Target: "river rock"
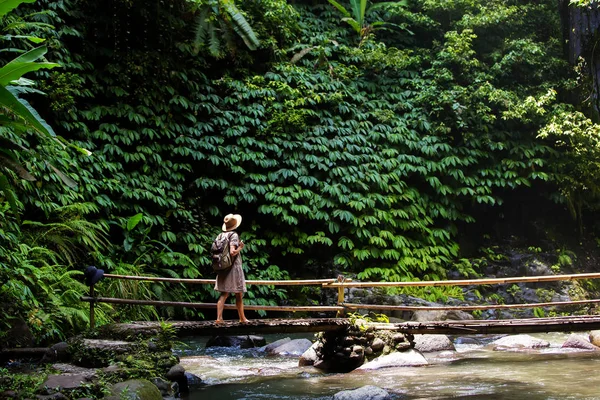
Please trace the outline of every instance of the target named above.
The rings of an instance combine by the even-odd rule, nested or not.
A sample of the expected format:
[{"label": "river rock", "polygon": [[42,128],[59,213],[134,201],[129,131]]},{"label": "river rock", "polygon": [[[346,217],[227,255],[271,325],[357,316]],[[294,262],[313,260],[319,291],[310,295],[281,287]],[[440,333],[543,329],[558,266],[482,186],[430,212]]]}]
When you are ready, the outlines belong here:
[{"label": "river rock", "polygon": [[281,345],[271,350],[268,354],[274,354],[292,356],[299,356],[306,352],[312,346],[312,342],[309,340],[304,338],[302,339],[298,339],[292,340]]},{"label": "river rock", "polygon": [[243,349],[250,348],[265,346],[266,345],[266,341],[264,337],[252,335],[241,335],[239,336],[218,336],[210,338],[206,344],[206,347],[238,347]]},{"label": "river rock", "polygon": [[420,352],[412,349],[400,352],[396,352],[378,357],[371,361],[364,364],[356,369],[361,370],[374,370],[389,367],[400,367],[415,366],[428,365],[427,361]]},{"label": "river rock", "polygon": [[259,348],[258,351],[263,351],[269,353],[274,349],[286,343],[291,341],[291,338],[287,337],[282,339],[276,340],[276,341]]},{"label": "river rock", "polygon": [[573,334],[567,338],[567,340],[563,343],[562,348],[572,348],[586,350],[600,350],[600,347],[593,344],[585,337],[581,335]]},{"label": "river rock", "polygon": [[589,335],[589,341],[596,346],[600,347],[600,330],[593,330],[595,331],[591,331]]},{"label": "river rock", "polygon": [[546,348],[550,346],[549,342],[544,340],[535,338],[529,335],[523,334],[518,335],[512,335],[506,336],[495,341],[490,344],[494,350],[521,349],[531,349]]},{"label": "river rock", "polygon": [[415,335],[414,337],[415,349],[421,352],[427,352],[446,351],[448,350],[455,351],[456,349],[454,345],[450,339],[445,335],[423,334],[421,335]]},{"label": "river rock", "polygon": [[377,353],[383,351],[383,350],[385,346],[385,342],[380,338],[376,337],[377,338],[374,338],[370,347],[373,351],[373,352]]},{"label": "river rock", "polygon": [[64,342],[60,342],[50,347],[46,352],[42,358],[41,363],[50,363],[59,361],[66,362],[70,360],[71,356],[68,343]]},{"label": "river rock", "polygon": [[154,384],[147,380],[141,379],[136,379],[134,380],[130,380],[118,383],[112,386],[111,395],[114,396],[120,400],[162,400],[162,396],[160,391]]},{"label": "river rock", "polygon": [[320,343],[316,342],[300,356],[299,361],[299,366],[312,366],[317,361],[318,357],[315,348]]},{"label": "river rock", "polygon": [[39,391],[51,394],[64,390],[72,390],[91,383],[93,382],[93,377],[88,374],[78,374],[67,373],[59,375],[49,375],[41,386]]},{"label": "river rock", "polygon": [[353,390],[346,390],[336,393],[333,397],[334,400],[386,400],[391,398],[388,392],[383,389],[376,386],[369,385]]}]

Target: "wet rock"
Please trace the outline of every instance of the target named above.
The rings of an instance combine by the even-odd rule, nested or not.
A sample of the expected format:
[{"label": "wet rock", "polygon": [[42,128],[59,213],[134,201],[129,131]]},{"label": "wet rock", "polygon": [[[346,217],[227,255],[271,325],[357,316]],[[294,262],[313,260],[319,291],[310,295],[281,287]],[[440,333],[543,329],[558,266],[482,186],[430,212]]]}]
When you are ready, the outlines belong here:
[{"label": "wet rock", "polygon": [[186,380],[187,378],[188,387],[193,387],[200,386],[203,382],[201,378],[194,374],[190,373],[186,371],[185,374]]},{"label": "wet rock", "polygon": [[300,356],[305,352],[312,346],[312,342],[307,339],[296,339],[285,343],[271,350],[268,354],[273,354],[295,356]]},{"label": "wet rock", "polygon": [[230,347],[249,348],[260,347],[266,345],[266,341],[263,337],[252,335],[242,335],[238,336],[219,336],[213,337],[207,341],[206,347]]},{"label": "wet rock", "polygon": [[411,349],[403,352],[396,352],[386,355],[381,356],[369,362],[368,362],[357,368],[359,370],[374,370],[389,367],[419,366],[428,364],[427,361],[419,351]]},{"label": "wet rock", "polygon": [[264,351],[268,353],[269,353],[274,349],[286,343],[291,341],[291,338],[287,337],[286,338],[280,339],[274,342],[259,348],[259,351]]},{"label": "wet rock", "polygon": [[142,379],[137,379],[118,383],[112,386],[111,395],[116,397],[121,400],[162,400],[162,395],[158,388],[150,381]]},{"label": "wet rock", "polygon": [[549,342],[544,340],[535,338],[529,335],[521,334],[523,335],[510,335],[499,339],[495,341],[490,344],[494,350],[519,349],[531,349],[546,348],[550,346]]},{"label": "wet rock", "polygon": [[600,347],[593,344],[585,337],[580,335],[572,334],[567,339],[563,344],[561,348],[572,348],[586,350],[591,350],[596,351],[600,350]]},{"label": "wet rock", "polygon": [[385,345],[385,342],[380,338],[375,338],[372,343],[370,347],[375,353],[380,352],[382,351]]},{"label": "wet rock", "polygon": [[383,389],[376,386],[369,385],[353,390],[346,390],[336,393],[333,397],[334,400],[386,400],[391,398],[388,392]]},{"label": "wet rock", "polygon": [[414,339],[415,345],[415,349],[421,352],[431,352],[451,350],[455,352],[456,348],[450,339],[445,335],[422,334],[424,335],[415,335]]},{"label": "wet rock", "polygon": [[318,342],[316,342],[300,356],[299,361],[299,366],[312,366],[317,360],[318,359],[317,354],[314,347],[318,346]]},{"label": "wet rock", "polygon": [[595,331],[591,331],[589,335],[589,341],[596,346],[600,347],[600,330],[593,330]]},{"label": "wet rock", "polygon": [[71,357],[69,346],[66,342],[60,342],[50,347],[46,352],[42,358],[41,363],[50,363],[59,361],[64,362],[68,362]]},{"label": "wet rock", "polygon": [[139,344],[132,342],[113,340],[89,339],[85,339],[75,342],[71,346],[75,349],[73,352],[73,363],[81,367],[100,368],[109,366],[112,360],[116,359],[120,355],[136,352],[140,346]]},{"label": "wet rock", "polygon": [[185,369],[182,365],[178,364],[171,367],[165,376],[169,380],[178,384],[179,391],[184,392],[188,392],[189,388],[188,387],[188,383],[187,379],[185,375]]},{"label": "wet rock", "polygon": [[93,379],[90,375],[86,374],[79,374],[65,373],[60,375],[49,375],[45,381],[40,387],[41,393],[51,394],[63,390],[68,390],[75,389],[87,384],[92,383]]}]

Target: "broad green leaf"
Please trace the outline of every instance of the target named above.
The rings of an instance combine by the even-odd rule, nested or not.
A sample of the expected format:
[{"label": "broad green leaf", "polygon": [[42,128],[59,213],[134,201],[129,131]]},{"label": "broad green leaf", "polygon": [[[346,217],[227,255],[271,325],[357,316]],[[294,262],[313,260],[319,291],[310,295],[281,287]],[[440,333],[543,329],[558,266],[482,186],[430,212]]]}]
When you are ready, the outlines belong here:
[{"label": "broad green leaf", "polygon": [[6,108],[17,117],[21,118],[39,133],[48,136],[56,136],[53,130],[29,104],[28,102],[15,96],[14,94],[5,87],[0,86],[0,106]]},{"label": "broad green leaf", "polygon": [[0,0],[0,17],[2,17],[17,7],[22,3],[32,3],[36,1],[34,0]]},{"label": "broad green leaf", "polygon": [[129,218],[127,221],[126,229],[129,231],[132,231],[142,219],[143,217],[143,213],[139,213]]}]

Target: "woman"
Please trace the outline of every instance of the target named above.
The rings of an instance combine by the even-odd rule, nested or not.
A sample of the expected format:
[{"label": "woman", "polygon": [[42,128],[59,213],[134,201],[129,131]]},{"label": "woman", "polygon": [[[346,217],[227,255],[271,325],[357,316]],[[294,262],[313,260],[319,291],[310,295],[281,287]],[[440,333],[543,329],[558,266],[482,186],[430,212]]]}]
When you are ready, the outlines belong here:
[{"label": "woman", "polygon": [[246,286],[244,273],[242,267],[242,256],[239,254],[244,247],[244,243],[239,238],[239,236],[235,230],[241,223],[242,219],[241,215],[235,214],[228,214],[224,219],[221,235],[229,235],[230,253],[233,260],[233,265],[229,270],[218,273],[216,279],[215,290],[221,293],[217,303],[217,314],[216,323],[222,323],[224,306],[226,300],[230,293],[235,293],[236,299],[236,306],[241,324],[249,321],[244,315],[243,294],[247,291]]}]

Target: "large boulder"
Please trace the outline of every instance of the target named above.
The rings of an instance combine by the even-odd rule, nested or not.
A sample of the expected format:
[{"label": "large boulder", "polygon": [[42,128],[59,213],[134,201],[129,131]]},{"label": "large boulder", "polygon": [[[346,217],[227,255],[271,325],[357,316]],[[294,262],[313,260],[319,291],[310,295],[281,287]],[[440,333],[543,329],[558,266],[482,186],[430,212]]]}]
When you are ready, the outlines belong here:
[{"label": "large boulder", "polygon": [[312,366],[318,359],[317,353],[316,352],[315,347],[318,346],[318,342],[316,342],[300,356],[299,361],[299,366]]},{"label": "large boulder", "polygon": [[65,362],[70,361],[71,356],[68,343],[64,342],[61,342],[54,345],[48,349],[42,358],[41,362],[44,363],[61,362]]},{"label": "large boulder", "polygon": [[445,335],[423,334],[421,335],[415,335],[414,337],[415,349],[421,352],[451,351],[455,351],[456,349],[454,345],[450,339]]},{"label": "large boulder", "polygon": [[381,356],[357,368],[359,370],[373,370],[390,367],[398,367],[417,366],[428,365],[427,361],[420,352],[412,349],[400,352],[396,352],[386,355]]},{"label": "large boulder", "polygon": [[544,340],[535,338],[529,335],[523,334],[518,335],[509,335],[494,341],[490,344],[494,350],[526,349],[533,349],[546,348],[550,346],[549,342]]},{"label": "large boulder", "polygon": [[113,385],[111,389],[111,398],[115,397],[120,400],[162,400],[162,396],[160,390],[150,381],[142,379],[135,379],[122,382]]},{"label": "large boulder", "polygon": [[261,347],[257,350],[262,351],[269,353],[274,349],[286,343],[291,341],[291,338],[287,337],[277,340],[276,341]]},{"label": "large boulder", "polygon": [[595,331],[591,331],[589,335],[589,341],[596,346],[600,347],[600,330],[593,330]]},{"label": "large boulder", "polygon": [[593,344],[585,337],[581,335],[571,334],[563,344],[561,348],[571,348],[585,350],[589,350],[596,351],[600,350],[600,347]]},{"label": "large boulder", "polygon": [[391,398],[388,392],[383,389],[376,386],[369,385],[353,390],[347,390],[341,391],[337,393],[333,396],[333,400],[386,400]]},{"label": "large boulder", "polygon": [[268,354],[273,354],[289,356],[299,356],[306,352],[312,346],[312,342],[307,339],[295,339],[282,344],[279,346],[270,350]]}]

